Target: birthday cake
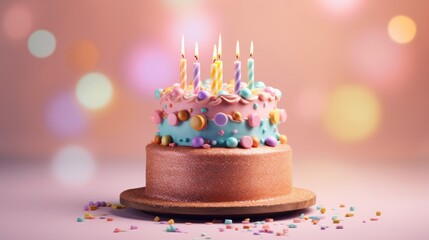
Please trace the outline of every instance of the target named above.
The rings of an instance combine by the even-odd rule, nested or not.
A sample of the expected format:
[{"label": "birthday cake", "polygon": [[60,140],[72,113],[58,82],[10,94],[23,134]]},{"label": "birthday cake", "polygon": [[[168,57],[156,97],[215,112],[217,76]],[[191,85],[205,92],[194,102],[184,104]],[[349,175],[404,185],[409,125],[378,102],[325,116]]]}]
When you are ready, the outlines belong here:
[{"label": "birthday cake", "polygon": [[[281,91],[262,82],[253,82],[253,58],[249,62],[249,83],[241,82],[241,64],[234,63],[234,80],[224,83],[219,75],[222,70],[218,60],[212,62],[212,78],[199,82],[199,65],[194,65],[194,82],[187,87],[186,80],[186,64],[183,68],[181,61],[181,81],[167,88],[156,90],[155,95],[160,104],[150,117],[158,129],[153,141],[146,146],[146,187],[133,192],[133,198],[139,199],[136,204],[125,201],[123,202],[139,209],[138,204],[144,205],[143,210],[157,211],[161,209],[170,209],[170,213],[184,213],[173,209],[189,209],[205,207],[223,208],[252,207],[282,206],[271,211],[280,211],[304,208],[313,205],[316,197],[312,192],[292,187],[292,168],[291,149],[287,142],[287,137],[279,132],[279,125],[287,120],[286,111],[277,106],[282,96]],[[301,196],[304,204],[290,205],[297,195]],[[260,208],[253,213],[265,212]],[[207,213],[206,211],[198,212],[191,213]]]}]

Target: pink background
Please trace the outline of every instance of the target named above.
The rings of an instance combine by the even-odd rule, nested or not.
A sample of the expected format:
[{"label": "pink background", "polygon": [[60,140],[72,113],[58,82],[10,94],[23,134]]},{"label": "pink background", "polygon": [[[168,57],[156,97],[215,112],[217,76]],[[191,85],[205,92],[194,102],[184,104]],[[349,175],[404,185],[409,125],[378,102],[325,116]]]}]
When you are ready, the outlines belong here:
[{"label": "pink background", "polygon": [[[417,207],[429,194],[417,176],[425,177],[421,169],[426,169],[429,155],[429,123],[428,93],[429,32],[427,13],[429,2],[414,0],[407,1],[393,0],[372,1],[366,0],[256,1],[216,1],[200,0],[124,1],[100,0],[50,1],[46,0],[20,1],[2,0],[0,4],[0,167],[8,205],[18,207],[24,198],[45,203],[50,201],[67,205],[69,210],[65,216],[50,215],[53,219],[62,217],[73,220],[83,204],[97,197],[87,192],[96,187],[101,197],[115,202],[120,191],[126,188],[144,185],[144,146],[153,139],[157,127],[150,121],[150,115],[157,106],[153,91],[178,82],[181,34],[185,36],[188,75],[190,79],[194,43],[198,40],[203,79],[208,78],[213,45],[221,32],[222,40],[225,81],[232,79],[236,39],[240,41],[244,80],[250,40],[255,41],[255,78],[281,90],[284,94],[279,104],[288,111],[288,121],[279,128],[287,137],[294,150],[295,184],[313,189],[324,202],[335,205],[345,199],[372,210],[374,201],[380,205],[395,199],[387,208],[393,211],[414,205],[406,215],[396,214],[391,217],[411,216],[414,211],[428,212],[425,206]],[[91,110],[79,102],[75,93],[77,84],[82,77],[91,72],[103,73],[113,85],[113,97],[102,109]],[[357,123],[347,122],[349,112],[331,107],[332,99],[345,85],[362,91],[374,101],[342,98],[346,103],[358,104],[363,113],[376,106],[378,118],[367,114]],[[397,15],[405,15],[414,21],[417,29],[415,37],[407,44],[398,44],[388,33],[389,21]],[[38,58],[31,53],[30,36],[40,28],[49,31],[57,39],[54,51],[48,57]],[[70,153],[60,154],[70,146],[75,146],[86,161],[65,164],[61,159],[72,159],[77,156]],[[367,129],[366,121],[376,119],[376,124],[362,137],[356,137],[355,129]],[[355,189],[366,189],[378,199],[372,199],[363,192],[356,193]],[[14,215],[13,208],[3,206],[8,218]],[[106,171],[117,164],[134,167]],[[117,184],[114,188],[98,188],[102,183]],[[39,218],[43,212],[29,212],[30,217]],[[400,224],[380,227],[382,233]],[[417,226],[416,237],[428,231]],[[0,235],[13,236],[13,231],[1,231]],[[39,187],[45,198],[40,198],[36,191]],[[398,226],[396,236],[405,236]],[[337,123],[337,119],[346,116],[346,120]],[[49,231],[42,234],[49,239]],[[65,221],[62,226],[74,223]],[[42,42],[36,49],[43,49]],[[338,128],[343,123],[347,128]]]}]

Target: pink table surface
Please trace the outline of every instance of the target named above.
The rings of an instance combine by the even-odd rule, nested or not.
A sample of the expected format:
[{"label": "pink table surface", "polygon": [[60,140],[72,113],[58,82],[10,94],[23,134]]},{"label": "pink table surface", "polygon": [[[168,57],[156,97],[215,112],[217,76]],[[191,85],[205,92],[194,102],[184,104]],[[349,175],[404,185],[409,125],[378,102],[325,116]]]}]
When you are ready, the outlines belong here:
[{"label": "pink table surface", "polygon": [[[260,235],[252,235],[256,228],[249,231],[243,228],[241,223],[236,224],[239,230],[226,230],[222,233],[217,229],[225,224],[208,225],[203,221],[192,220],[193,225],[186,225],[185,220],[175,219],[175,226],[181,229],[183,233],[171,233],[165,232],[166,225],[153,222],[153,216],[131,209],[118,209],[103,208],[91,213],[97,216],[105,212],[115,219],[111,223],[101,219],[87,220],[81,223],[76,222],[76,218],[84,215],[83,206],[89,201],[108,201],[118,204],[120,192],[128,188],[144,186],[144,163],[122,163],[118,162],[99,164],[97,171],[91,182],[83,186],[77,187],[64,186],[54,179],[49,165],[19,164],[8,162],[0,162],[0,177],[1,195],[0,239],[162,239],[331,239],[429,239],[428,219],[429,213],[429,176],[427,172],[429,165],[423,161],[416,164],[357,163],[339,164],[339,161],[311,160],[295,162],[294,169],[294,186],[309,188],[317,193],[317,204],[327,208],[326,217],[316,226],[310,222],[298,223],[297,229],[289,229],[287,236],[264,233]],[[275,232],[280,231],[288,224],[292,223],[292,218],[298,217],[299,213],[283,217],[278,217],[269,225]],[[336,229],[330,218],[338,212],[344,229]],[[355,206],[354,217],[344,218],[349,206]],[[368,221],[378,210],[383,212],[378,221]],[[306,215],[321,215],[313,206],[306,211]],[[115,228],[127,229],[127,232],[113,233]],[[128,230],[132,224],[138,226],[138,230]],[[320,230],[320,225],[330,226],[325,231]],[[346,204],[347,208],[339,208],[340,203]]]}]

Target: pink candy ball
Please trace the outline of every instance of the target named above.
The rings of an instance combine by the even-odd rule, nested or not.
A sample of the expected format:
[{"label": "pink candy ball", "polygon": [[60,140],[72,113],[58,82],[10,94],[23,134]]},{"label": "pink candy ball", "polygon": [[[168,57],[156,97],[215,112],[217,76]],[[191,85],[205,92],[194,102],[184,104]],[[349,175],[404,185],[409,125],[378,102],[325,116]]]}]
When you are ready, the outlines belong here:
[{"label": "pink candy ball", "polygon": [[257,113],[252,113],[254,114],[250,114],[248,118],[248,122],[249,126],[254,127],[258,127],[260,124],[261,123],[261,119]]},{"label": "pink candy ball", "polygon": [[271,87],[267,87],[263,90],[266,92],[270,93],[274,93],[274,89]]},{"label": "pink candy ball", "polygon": [[247,149],[253,148],[252,147],[253,142],[252,137],[248,136],[243,136],[240,141],[240,146]]},{"label": "pink candy ball", "polygon": [[184,94],[184,90],[177,86],[172,90],[172,93],[171,93],[174,98],[176,98],[183,95]]},{"label": "pink candy ball", "polygon": [[151,117],[151,120],[156,124],[161,124],[162,122],[162,114],[160,110],[155,110]]},{"label": "pink candy ball", "polygon": [[175,113],[171,113],[167,116],[169,117],[167,118],[170,125],[175,126],[179,123],[179,121],[176,114]]}]

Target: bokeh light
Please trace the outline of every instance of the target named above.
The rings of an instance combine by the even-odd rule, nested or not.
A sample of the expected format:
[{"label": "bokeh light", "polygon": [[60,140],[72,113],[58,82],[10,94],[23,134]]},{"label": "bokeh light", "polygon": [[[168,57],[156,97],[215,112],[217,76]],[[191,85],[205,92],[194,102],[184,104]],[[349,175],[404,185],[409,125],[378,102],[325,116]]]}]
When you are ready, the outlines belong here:
[{"label": "bokeh light", "polygon": [[381,116],[381,112],[379,100],[377,98],[369,89],[356,85],[345,85],[336,88],[329,97],[324,113],[324,125],[329,134],[340,141],[355,142],[364,140],[371,136],[376,130],[379,124]]},{"label": "bokeh light", "polygon": [[152,97],[155,89],[167,87],[176,81],[178,82],[179,72],[179,53],[176,58],[172,53],[167,51],[162,47],[158,45],[149,43],[140,45],[132,49],[127,57],[125,68],[127,81],[132,89],[143,95]]},{"label": "bokeh light", "polygon": [[302,119],[310,121],[318,120],[322,114],[326,100],[326,94],[325,89],[321,86],[308,86],[300,92],[296,102],[297,104],[298,113],[301,115]]},{"label": "bokeh light", "polygon": [[361,4],[362,6],[364,0],[318,0],[319,4],[324,8],[324,10],[332,16],[345,17],[351,16],[356,13],[360,8],[361,10]]},{"label": "bokeh light", "polygon": [[69,137],[76,136],[82,133],[85,129],[87,125],[88,118],[84,111],[80,107],[77,101],[72,92],[60,92],[52,99],[47,108],[45,117],[46,121],[48,127],[54,135],[61,137]]},{"label": "bokeh light", "polygon": [[410,73],[410,69],[413,64],[413,58],[409,49],[404,48],[399,45],[392,42],[381,28],[377,28],[363,32],[353,41],[350,47],[349,62],[351,69],[359,78],[359,80],[363,81],[378,90],[378,91],[391,94],[399,92],[405,84],[409,84],[409,82],[405,76]]},{"label": "bokeh light", "polygon": [[46,30],[38,30],[34,32],[33,32],[29,38],[28,41],[28,47],[31,54],[36,57],[41,58],[45,58],[49,56],[55,51],[56,45],[56,39],[54,35],[50,32]]},{"label": "bokeh light", "polygon": [[203,0],[163,0],[164,5],[172,9],[172,10],[181,11],[193,9],[200,6],[205,1]]},{"label": "bokeh light", "polygon": [[104,75],[100,73],[96,72],[92,72],[85,75],[80,79],[76,87],[76,95],[78,100],[84,107],[89,109],[94,110],[100,109],[104,107],[111,101],[113,94],[113,88],[111,83],[109,79]]},{"label": "bokeh light", "polygon": [[32,16],[29,10],[23,6],[18,5],[12,7],[5,13],[3,22],[3,26],[5,31],[8,36],[14,39],[21,39],[27,37],[32,27],[33,21]]},{"label": "bokeh light", "polygon": [[99,52],[95,44],[90,41],[86,40],[81,40],[73,43],[69,49],[67,57],[69,64],[77,70],[82,72],[86,72],[94,69],[97,64],[99,60]]},{"label": "bokeh light", "polygon": [[410,18],[406,16],[401,15],[393,17],[389,22],[388,27],[388,33],[392,40],[398,43],[403,44],[411,42],[414,38],[417,30],[415,22]]},{"label": "bokeh light", "polygon": [[93,177],[95,170],[95,161],[93,157],[89,151],[84,148],[80,146],[74,145],[70,145],[72,146],[67,146],[59,150],[55,155],[53,159],[52,166],[52,171],[55,178],[61,183],[68,186],[77,186],[82,185],[88,182]]}]

